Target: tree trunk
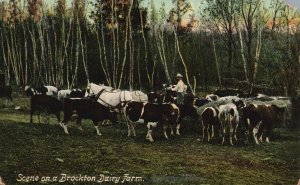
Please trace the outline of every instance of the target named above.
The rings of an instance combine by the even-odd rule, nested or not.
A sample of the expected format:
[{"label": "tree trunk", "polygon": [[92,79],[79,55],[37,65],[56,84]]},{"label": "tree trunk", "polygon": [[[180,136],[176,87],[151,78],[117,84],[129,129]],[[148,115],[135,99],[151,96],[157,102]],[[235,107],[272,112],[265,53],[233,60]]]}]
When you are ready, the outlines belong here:
[{"label": "tree trunk", "polygon": [[219,67],[218,57],[217,56],[215,43],[213,34],[212,36],[213,50],[214,51],[215,61],[217,71],[219,87],[221,87],[221,77]]},{"label": "tree trunk", "polygon": [[184,68],[186,78],[187,82],[187,84],[191,90],[193,95],[194,94],[196,93],[194,92],[192,87],[190,83],[188,73],[189,75],[188,70],[186,64],[184,60],[180,49],[178,37],[175,29],[174,28],[174,33],[176,41],[177,49],[179,55],[183,66]]}]

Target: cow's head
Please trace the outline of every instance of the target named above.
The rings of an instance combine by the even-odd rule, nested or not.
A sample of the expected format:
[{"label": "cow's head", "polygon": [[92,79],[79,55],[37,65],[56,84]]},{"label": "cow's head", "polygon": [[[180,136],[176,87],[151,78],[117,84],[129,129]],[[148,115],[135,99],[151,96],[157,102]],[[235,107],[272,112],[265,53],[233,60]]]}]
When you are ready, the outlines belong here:
[{"label": "cow's head", "polygon": [[236,105],[238,110],[240,110],[245,107],[246,107],[245,101],[244,103],[243,101],[239,99],[240,100],[234,100],[233,98],[232,102]]}]

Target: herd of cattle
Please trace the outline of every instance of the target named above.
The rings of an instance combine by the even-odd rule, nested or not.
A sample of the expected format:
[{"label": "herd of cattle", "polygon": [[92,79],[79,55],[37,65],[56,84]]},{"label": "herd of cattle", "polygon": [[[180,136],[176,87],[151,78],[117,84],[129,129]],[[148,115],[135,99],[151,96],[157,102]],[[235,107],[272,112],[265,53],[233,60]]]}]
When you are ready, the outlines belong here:
[{"label": "herd of cattle", "polygon": [[[66,134],[69,134],[67,127],[67,123],[71,121],[76,121],[76,126],[82,131],[81,123],[82,119],[90,119],[93,121],[97,134],[101,136],[99,126],[104,120],[117,121],[117,113],[122,113],[125,117],[128,128],[128,136],[135,135],[134,122],[143,121],[147,125],[148,131],[146,137],[150,142],[154,141],[152,136],[153,128],[162,125],[164,137],[168,140],[167,128],[171,128],[171,135],[175,134],[172,128],[176,127],[176,134],[180,136],[180,125],[185,117],[189,117],[197,123],[201,123],[202,129],[202,141],[206,140],[209,142],[214,138],[220,137],[222,144],[228,141],[231,146],[238,140],[237,135],[237,127],[241,127],[247,143],[249,134],[252,133],[255,143],[259,145],[259,140],[262,141],[263,135],[267,143],[269,141],[270,133],[276,121],[278,113],[284,111],[286,107],[280,107],[271,103],[275,99],[289,100],[285,97],[272,97],[261,94],[251,95],[245,95],[241,90],[231,89],[218,90],[204,98],[196,97],[188,92],[185,96],[183,105],[176,105],[176,93],[169,87],[164,87],[161,91],[153,92],[146,94],[140,91],[131,91],[115,89],[111,87],[89,83],[85,90],[76,89],[68,90],[59,90],[55,87],[51,86],[43,86],[38,88],[34,88],[29,86],[25,86],[25,94],[31,98],[30,117],[30,123],[32,123],[32,117],[34,113],[43,111],[52,114],[56,115],[58,121]],[[11,95],[12,91],[9,89],[1,89],[1,95],[12,101]],[[61,122],[60,115],[63,111],[64,117]]]}]

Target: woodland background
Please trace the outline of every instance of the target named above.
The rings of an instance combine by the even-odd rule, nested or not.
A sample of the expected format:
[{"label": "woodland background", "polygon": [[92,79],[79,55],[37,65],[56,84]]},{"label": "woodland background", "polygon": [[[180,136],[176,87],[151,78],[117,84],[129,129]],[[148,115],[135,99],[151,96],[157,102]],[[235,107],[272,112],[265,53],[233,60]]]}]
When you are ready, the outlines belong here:
[{"label": "woodland background", "polygon": [[[300,64],[300,11],[286,4],[280,0],[272,0],[270,4],[265,0],[206,0],[199,2],[199,7],[195,7],[187,0],[172,0],[173,6],[170,11],[166,10],[165,5],[158,6],[154,0],[74,0],[71,7],[67,9],[65,0],[57,0],[54,5],[48,6],[41,0],[10,0],[0,2],[0,65],[1,73],[5,74],[6,84],[21,86],[28,84],[35,85],[54,85],[61,88],[85,87],[87,82],[103,83],[118,88],[149,90],[155,90],[161,88],[162,83],[174,83],[174,76],[179,72],[184,74],[184,80],[193,92],[206,91],[212,87],[231,87],[248,89],[254,86],[265,90],[269,93],[292,96],[296,96],[299,88]],[[146,3],[146,8],[140,5]]]}]

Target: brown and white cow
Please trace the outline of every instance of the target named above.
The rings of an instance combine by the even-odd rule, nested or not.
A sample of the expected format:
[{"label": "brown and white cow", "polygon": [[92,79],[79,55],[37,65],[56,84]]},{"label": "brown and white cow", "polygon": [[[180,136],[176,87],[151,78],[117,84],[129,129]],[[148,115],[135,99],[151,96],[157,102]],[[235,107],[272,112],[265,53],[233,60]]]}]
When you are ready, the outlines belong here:
[{"label": "brown and white cow", "polygon": [[167,103],[159,104],[149,103],[137,102],[133,101],[126,104],[125,109],[125,115],[128,126],[128,136],[131,136],[131,134],[136,135],[135,133],[134,126],[134,122],[136,122],[140,119],[143,119],[145,123],[146,123],[148,128],[148,132],[146,136],[146,139],[150,139],[148,140],[152,142],[154,141],[152,135],[152,128],[156,127],[158,123],[163,126],[163,130],[165,138],[168,139],[166,132],[167,127],[171,126],[171,134],[173,134],[173,132],[172,128],[173,124],[176,124],[176,134],[179,135],[179,130],[180,126],[178,123],[178,121],[180,113],[179,108],[174,104]]},{"label": "brown and white cow", "polygon": [[205,130],[207,134],[207,141],[209,142],[214,136],[214,132],[220,128],[220,123],[218,117],[219,112],[218,108],[212,107],[206,107],[201,114],[202,126],[202,141],[204,141],[205,137]]},{"label": "brown and white cow", "polygon": [[266,142],[269,143],[269,140],[270,134],[277,118],[277,114],[284,109],[279,107],[275,105],[267,105],[263,104],[261,105],[253,104],[249,104],[249,105],[241,109],[242,117],[245,124],[246,122],[246,142],[248,142],[248,136],[251,131],[252,131],[254,140],[256,144],[259,144],[258,137],[261,141],[262,139],[262,132],[265,131],[266,138]]}]

